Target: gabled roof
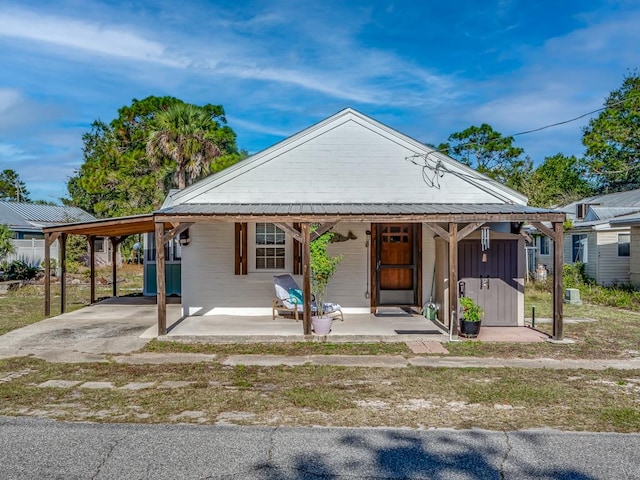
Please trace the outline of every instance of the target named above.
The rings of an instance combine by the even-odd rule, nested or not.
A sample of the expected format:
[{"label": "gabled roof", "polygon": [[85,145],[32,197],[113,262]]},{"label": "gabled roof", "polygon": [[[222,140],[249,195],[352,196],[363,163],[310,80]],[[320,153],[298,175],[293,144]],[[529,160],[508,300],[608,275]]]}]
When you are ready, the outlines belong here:
[{"label": "gabled roof", "polygon": [[607,220],[612,218],[617,217],[631,213],[636,212],[640,209],[639,207],[601,207],[591,206],[588,212],[584,219],[584,222],[590,222]]},{"label": "gabled roof", "polygon": [[[526,197],[417,141],[352,109],[348,108],[218,173],[206,178],[168,197],[163,207],[170,208],[183,204],[198,205],[227,203],[258,204],[300,203],[341,204],[376,202],[383,203],[467,203],[526,204]],[[454,194],[441,190],[441,184],[455,184]]]},{"label": "gabled roof", "polygon": [[24,202],[18,202],[0,201],[0,224],[6,224],[11,230],[20,231],[41,231],[43,227],[58,224],[92,221],[97,219],[83,210],[76,207],[36,204]]},{"label": "gabled roof", "polygon": [[636,189],[620,192],[618,192],[587,197],[581,199],[570,203],[562,207],[561,210],[566,212],[575,216],[576,205],[581,204],[587,204],[596,207],[618,208],[639,207],[640,209],[640,189]]}]

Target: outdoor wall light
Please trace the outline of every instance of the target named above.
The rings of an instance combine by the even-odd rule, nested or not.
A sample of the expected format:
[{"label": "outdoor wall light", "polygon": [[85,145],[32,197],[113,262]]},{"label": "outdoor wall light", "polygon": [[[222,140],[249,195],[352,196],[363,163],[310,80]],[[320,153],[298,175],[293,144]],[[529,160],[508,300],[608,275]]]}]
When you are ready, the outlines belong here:
[{"label": "outdoor wall light", "polygon": [[179,244],[183,246],[188,245],[190,242],[189,229],[185,230],[179,234]]}]

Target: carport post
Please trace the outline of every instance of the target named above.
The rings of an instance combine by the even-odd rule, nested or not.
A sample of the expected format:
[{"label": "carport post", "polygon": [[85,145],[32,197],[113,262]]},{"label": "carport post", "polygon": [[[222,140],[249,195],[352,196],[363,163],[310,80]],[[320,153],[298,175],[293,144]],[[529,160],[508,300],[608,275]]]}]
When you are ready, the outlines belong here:
[{"label": "carport post", "polygon": [[61,297],[61,314],[65,313],[66,309],[66,249],[67,233],[61,233],[60,238],[60,259],[61,277],[60,281]]},{"label": "carport post", "polygon": [[89,251],[90,275],[90,304],[94,304],[96,300],[96,294],[95,271],[95,236],[89,235],[88,234],[87,239]]},{"label": "carport post", "polygon": [[112,256],[111,260],[112,266],[112,296],[117,297],[117,249],[119,244],[117,241],[116,237],[111,237],[109,238],[111,245],[111,252]]},{"label": "carport post", "polygon": [[45,259],[45,276],[44,280],[45,298],[45,317],[51,317],[51,287],[50,268],[51,264],[50,245],[50,234],[46,232],[44,236],[45,253],[44,251]]},{"label": "carport post", "polygon": [[563,274],[562,270],[563,266],[563,223],[557,222],[553,224],[554,234],[554,261],[553,259],[554,271],[553,304],[554,305],[553,330],[553,340],[563,340]]},{"label": "carport post", "polygon": [[165,273],[165,260],[164,237],[164,222],[155,222],[156,259],[157,293],[157,308],[158,336],[166,334],[166,296]]}]

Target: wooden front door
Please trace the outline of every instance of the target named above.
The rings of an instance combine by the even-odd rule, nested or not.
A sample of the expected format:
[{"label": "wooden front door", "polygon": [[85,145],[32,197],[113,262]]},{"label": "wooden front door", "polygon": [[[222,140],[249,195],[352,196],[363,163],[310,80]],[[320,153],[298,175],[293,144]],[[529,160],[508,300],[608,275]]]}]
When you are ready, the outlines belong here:
[{"label": "wooden front door", "polygon": [[376,251],[374,268],[376,273],[376,305],[418,305],[418,269],[419,251],[417,243],[418,237],[418,225],[412,224],[377,224],[374,229],[376,233]]},{"label": "wooden front door", "polygon": [[459,292],[473,299],[484,309],[485,315],[482,324],[488,326],[518,326],[518,300],[519,290],[523,288],[518,282],[518,262],[521,252],[518,248],[518,240],[492,240],[489,249],[483,252],[479,240],[461,241],[459,245],[459,275],[460,283]]}]

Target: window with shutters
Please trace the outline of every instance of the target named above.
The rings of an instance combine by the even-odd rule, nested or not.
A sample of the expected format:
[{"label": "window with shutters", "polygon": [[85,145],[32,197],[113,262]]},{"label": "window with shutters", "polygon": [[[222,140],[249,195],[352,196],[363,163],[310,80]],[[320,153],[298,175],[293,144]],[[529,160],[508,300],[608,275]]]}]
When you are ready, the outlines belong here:
[{"label": "window with shutters", "polygon": [[286,256],[287,246],[287,236],[284,231],[271,223],[256,223],[254,239],[255,243],[255,261],[253,265],[256,271],[271,270],[284,270],[286,267],[287,254]]}]

